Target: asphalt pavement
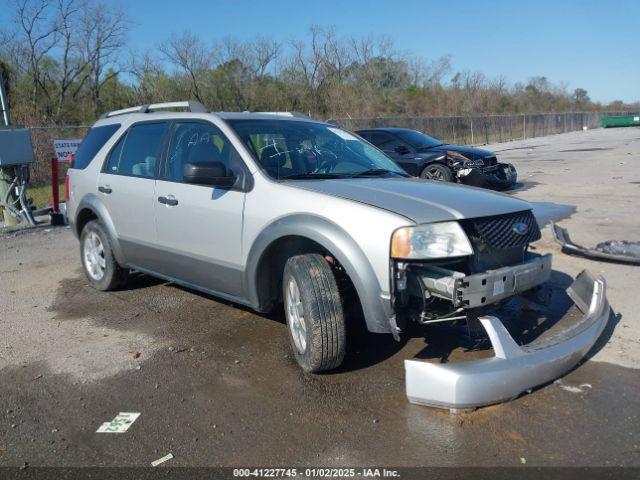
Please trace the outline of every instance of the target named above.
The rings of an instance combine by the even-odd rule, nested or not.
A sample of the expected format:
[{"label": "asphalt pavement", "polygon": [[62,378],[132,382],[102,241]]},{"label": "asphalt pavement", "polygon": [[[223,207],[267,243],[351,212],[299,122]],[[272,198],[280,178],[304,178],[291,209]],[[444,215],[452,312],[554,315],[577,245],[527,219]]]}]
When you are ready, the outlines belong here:
[{"label": "asphalt pavement", "polygon": [[[561,254],[546,227],[536,249],[553,252],[558,283],[586,268],[606,276],[612,313],[606,332],[581,365],[557,382],[542,386],[510,402],[461,414],[409,404],[405,398],[403,359],[417,357],[433,361],[450,361],[483,350],[457,330],[435,327],[417,331],[398,344],[390,336],[361,333],[352,340],[346,362],[338,371],[320,375],[303,374],[292,357],[282,314],[258,315],[248,309],[142,275],[134,275],[126,290],[106,293],[91,289],[81,273],[78,244],[68,227],[41,227],[0,235],[0,466],[144,466],[169,453],[174,455],[163,466],[357,466],[374,465],[397,466],[640,466],[640,329],[638,322],[640,268],[593,261]],[[574,240],[588,246],[610,239],[639,240],[638,200],[640,196],[640,128],[579,132],[489,146],[497,151],[500,160],[516,164],[521,182],[512,194],[532,202],[543,224],[553,219],[568,228]],[[141,413],[125,433],[95,433],[100,426],[121,412]]]}]

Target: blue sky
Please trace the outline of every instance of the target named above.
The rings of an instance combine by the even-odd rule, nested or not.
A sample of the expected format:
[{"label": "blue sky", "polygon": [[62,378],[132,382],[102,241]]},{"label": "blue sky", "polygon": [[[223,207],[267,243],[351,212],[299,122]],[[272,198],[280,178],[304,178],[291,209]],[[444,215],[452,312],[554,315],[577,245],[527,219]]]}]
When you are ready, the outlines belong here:
[{"label": "blue sky", "polygon": [[339,34],[362,36],[372,33],[392,36],[399,50],[410,51],[428,60],[450,54],[454,71],[478,70],[490,77],[505,76],[510,82],[523,81],[534,75],[546,76],[553,83],[565,82],[570,90],[580,87],[587,89],[592,99],[605,102],[617,99],[640,101],[640,0],[584,0],[580,1],[548,0],[461,0],[457,1],[379,0],[265,0],[134,0],[120,1],[135,23],[130,30],[130,46],[140,50],[154,48],[172,32],[190,31],[207,40],[230,35],[248,39],[258,34],[286,41],[304,36],[310,25],[334,26]]}]

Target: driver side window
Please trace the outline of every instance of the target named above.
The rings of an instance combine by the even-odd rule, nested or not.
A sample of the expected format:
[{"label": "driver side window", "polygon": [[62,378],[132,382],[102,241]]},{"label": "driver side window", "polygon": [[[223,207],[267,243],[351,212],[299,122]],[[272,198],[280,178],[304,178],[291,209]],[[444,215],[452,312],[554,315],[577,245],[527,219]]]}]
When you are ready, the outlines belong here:
[{"label": "driver side window", "polygon": [[395,149],[399,146],[406,146],[403,142],[389,134],[380,132],[374,132],[371,138],[371,142],[380,149],[386,153],[396,153]]},{"label": "driver side window", "polygon": [[242,175],[242,167],[240,158],[231,144],[218,128],[209,123],[201,122],[176,122],[173,126],[169,147],[162,178],[171,181],[182,182],[184,177],[184,168],[187,163],[218,162],[223,163],[227,169],[232,171],[238,175]]}]

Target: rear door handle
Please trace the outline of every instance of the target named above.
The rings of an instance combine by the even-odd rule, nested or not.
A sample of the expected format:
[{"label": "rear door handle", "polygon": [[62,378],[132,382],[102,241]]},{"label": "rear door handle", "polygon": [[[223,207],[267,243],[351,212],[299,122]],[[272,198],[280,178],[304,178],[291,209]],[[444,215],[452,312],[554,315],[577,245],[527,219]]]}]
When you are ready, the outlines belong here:
[{"label": "rear door handle", "polygon": [[168,195],[170,196],[159,196],[158,198],[158,202],[169,206],[175,206],[179,204],[178,200],[172,195]]},{"label": "rear door handle", "polygon": [[108,186],[99,186],[98,189],[101,192],[106,194],[110,194],[112,193],[112,189],[107,185]]}]

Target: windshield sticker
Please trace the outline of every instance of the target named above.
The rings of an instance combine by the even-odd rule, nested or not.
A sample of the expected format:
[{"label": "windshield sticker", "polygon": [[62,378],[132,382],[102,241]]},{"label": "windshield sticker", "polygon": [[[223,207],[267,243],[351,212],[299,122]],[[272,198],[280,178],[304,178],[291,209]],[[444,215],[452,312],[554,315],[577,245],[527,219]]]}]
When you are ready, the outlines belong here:
[{"label": "windshield sticker", "polygon": [[329,130],[341,138],[345,140],[357,141],[358,140],[356,137],[345,131],[337,128],[328,127],[328,131]]}]

